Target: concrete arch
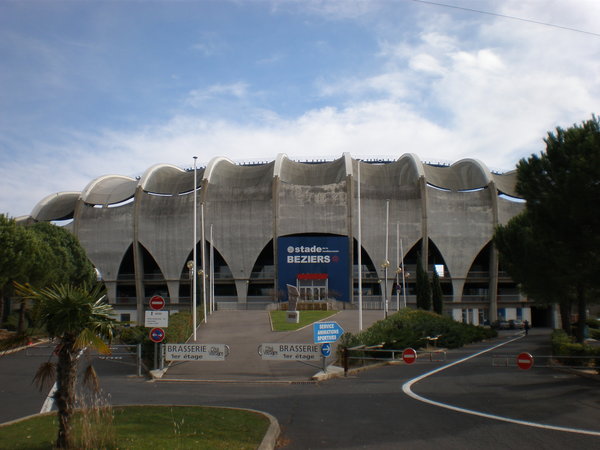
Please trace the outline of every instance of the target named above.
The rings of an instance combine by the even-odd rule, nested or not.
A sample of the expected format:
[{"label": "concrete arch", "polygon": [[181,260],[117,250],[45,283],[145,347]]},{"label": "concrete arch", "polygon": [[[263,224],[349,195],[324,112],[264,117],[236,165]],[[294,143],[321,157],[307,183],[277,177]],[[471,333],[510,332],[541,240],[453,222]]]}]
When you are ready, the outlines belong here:
[{"label": "concrete arch", "polygon": [[503,174],[492,174],[493,180],[496,187],[499,193],[505,194],[511,197],[516,198],[524,198],[516,191],[517,177],[517,172],[518,171],[514,170]]},{"label": "concrete arch", "polygon": [[259,185],[272,183],[274,163],[249,166],[243,166],[237,165],[232,161],[221,157],[214,165],[212,164],[214,160],[210,162],[205,173],[205,177],[210,185],[219,186],[226,188],[232,187],[237,188],[251,187]]},{"label": "concrete arch", "polygon": [[88,204],[106,206],[123,202],[133,197],[139,181],[129,177],[118,175],[106,175],[95,179],[85,187],[81,195],[82,201]]},{"label": "concrete arch", "polygon": [[60,192],[46,196],[46,197],[36,204],[31,213],[31,217],[37,221],[51,221],[64,220],[73,218],[77,202],[82,193],[70,191],[71,192]]},{"label": "concrete arch", "polygon": [[286,158],[281,160],[280,173],[281,181],[285,183],[300,186],[318,186],[339,183],[345,180],[347,173],[347,165],[345,157],[342,157],[334,161],[321,163],[304,163],[292,161]]},{"label": "concrete arch", "polygon": [[492,180],[492,176],[490,170],[480,161],[476,159],[464,159],[458,161],[450,166],[457,176],[459,181],[459,188],[456,190],[469,190],[487,187]]},{"label": "concrete arch", "polygon": [[157,164],[148,168],[140,180],[139,184],[142,190],[149,193],[163,195],[176,195],[182,193],[193,191],[193,171],[187,171],[173,165],[167,164]]}]

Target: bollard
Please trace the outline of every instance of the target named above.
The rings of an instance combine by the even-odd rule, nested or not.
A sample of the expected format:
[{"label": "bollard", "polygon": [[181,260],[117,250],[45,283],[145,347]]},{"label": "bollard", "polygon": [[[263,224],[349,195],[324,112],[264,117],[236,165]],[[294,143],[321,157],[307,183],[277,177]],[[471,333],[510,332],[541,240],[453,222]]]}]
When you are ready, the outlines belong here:
[{"label": "bollard", "polygon": [[347,347],[343,347],[342,350],[342,358],[344,370],[344,376],[347,377],[349,361],[348,360],[348,349]]}]

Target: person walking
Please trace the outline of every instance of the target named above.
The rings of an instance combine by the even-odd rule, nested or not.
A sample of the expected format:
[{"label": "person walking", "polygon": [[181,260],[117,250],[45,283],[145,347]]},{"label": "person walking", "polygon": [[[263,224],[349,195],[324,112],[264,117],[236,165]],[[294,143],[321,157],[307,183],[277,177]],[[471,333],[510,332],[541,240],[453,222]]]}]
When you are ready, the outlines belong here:
[{"label": "person walking", "polygon": [[524,324],[525,335],[528,335],[529,328],[530,328],[528,320],[526,320],[525,319]]}]

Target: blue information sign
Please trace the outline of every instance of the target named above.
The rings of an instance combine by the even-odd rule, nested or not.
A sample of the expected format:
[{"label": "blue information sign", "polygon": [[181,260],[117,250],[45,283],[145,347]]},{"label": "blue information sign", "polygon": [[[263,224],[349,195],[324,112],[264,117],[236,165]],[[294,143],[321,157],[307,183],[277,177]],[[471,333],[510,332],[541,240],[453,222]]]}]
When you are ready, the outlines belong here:
[{"label": "blue information sign", "polygon": [[336,322],[318,322],[313,324],[314,339],[314,343],[329,343],[336,342],[339,337],[345,332],[340,325]]}]

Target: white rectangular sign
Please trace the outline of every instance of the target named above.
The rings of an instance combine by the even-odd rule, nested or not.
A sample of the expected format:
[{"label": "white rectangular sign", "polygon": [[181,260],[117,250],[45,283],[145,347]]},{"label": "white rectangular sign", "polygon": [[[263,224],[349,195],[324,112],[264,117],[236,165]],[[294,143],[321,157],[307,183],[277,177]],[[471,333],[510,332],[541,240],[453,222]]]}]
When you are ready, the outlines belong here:
[{"label": "white rectangular sign", "polygon": [[263,343],[259,352],[263,360],[277,360],[300,361],[312,361],[321,359],[320,345],[312,344],[294,344],[290,343],[286,344],[282,343]]},{"label": "white rectangular sign", "polygon": [[165,358],[166,361],[224,361],[226,356],[226,344],[214,344],[168,343],[163,345]]},{"label": "white rectangular sign", "polygon": [[153,328],[157,327],[162,328],[168,328],[169,311],[145,311],[145,327]]}]

